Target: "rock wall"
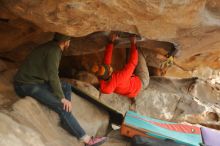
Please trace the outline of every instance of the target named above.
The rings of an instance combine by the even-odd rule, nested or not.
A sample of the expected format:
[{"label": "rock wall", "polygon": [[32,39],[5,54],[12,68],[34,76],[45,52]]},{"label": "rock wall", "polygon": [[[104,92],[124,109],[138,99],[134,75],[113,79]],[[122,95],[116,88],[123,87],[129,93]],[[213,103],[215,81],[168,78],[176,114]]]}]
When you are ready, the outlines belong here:
[{"label": "rock wall", "polygon": [[[60,68],[65,76],[75,77],[86,82],[74,81],[77,86],[85,90],[96,97],[102,102],[110,105],[121,113],[125,113],[130,108],[131,104],[130,100],[125,97],[116,94],[108,95],[102,94],[99,98],[99,92],[91,85],[98,82],[94,76],[85,72],[80,72],[81,70],[88,71],[94,62],[100,63],[103,58],[103,53],[109,31],[129,32],[139,34],[146,40],[163,41],[174,43],[179,50],[175,59],[175,65],[168,70],[167,76],[174,77],[200,77],[194,84],[194,79],[160,78],[152,77],[148,89],[138,96],[136,103],[136,109],[140,114],[171,121],[185,122],[205,124],[209,126],[219,127],[220,106],[219,108],[220,92],[220,82],[219,78],[220,74],[220,32],[220,2],[216,0],[144,0],[135,1],[131,0],[114,0],[110,1],[106,0],[101,1],[87,0],[83,1],[75,0],[50,0],[46,1],[40,0],[0,0],[0,110],[0,145],[7,146],[21,145],[28,146],[56,146],[82,145],[59,126],[59,119],[56,114],[29,97],[24,99],[18,98],[13,90],[13,76],[18,68],[32,49],[38,45],[52,39],[54,32],[64,33],[73,36],[70,48],[64,55]],[[73,113],[90,135],[101,135],[106,134],[109,120],[108,114],[100,109],[73,94]],[[114,50],[113,67],[120,70],[125,62],[125,51],[122,47]],[[127,142],[119,140],[113,136],[112,140],[104,145],[127,145]],[[91,121],[90,125],[87,121]]]},{"label": "rock wall", "polygon": [[[0,144],[5,146],[22,145],[27,146],[31,145],[36,146],[59,146],[75,145],[79,146],[83,145],[74,137],[61,128],[58,115],[54,112],[43,106],[31,97],[26,97],[13,104],[12,109],[5,111],[0,111],[0,127],[2,127],[0,131]],[[106,134],[108,129],[109,121],[108,113],[98,108],[94,105],[73,94],[72,95],[73,113],[76,118],[79,122],[88,135],[97,135],[101,136]]]},{"label": "rock wall", "polygon": [[[219,103],[220,92],[219,88],[203,80],[195,78],[182,79],[158,77],[152,77],[149,86],[144,92],[140,93],[136,100],[136,111],[141,114],[165,120],[179,122],[186,122],[199,124],[203,124],[210,127],[219,128],[220,116]],[[83,144],[60,127],[58,115],[39,103],[31,97],[27,97],[23,99],[19,99],[15,94],[12,87],[12,78],[15,71],[7,71],[9,88],[6,93],[3,99],[9,99],[10,103],[7,107],[1,106],[0,115],[0,130],[0,144],[6,146],[21,145],[60,146],[65,146],[73,144],[77,146]],[[91,135],[104,135],[108,133],[109,121],[109,117],[106,112],[89,102],[74,94],[72,94],[73,113],[87,133]],[[109,95],[103,94],[99,95],[99,91],[89,83],[75,80],[68,80],[70,83],[98,99],[101,102],[110,106],[123,114],[132,107],[129,98],[113,94]],[[127,145],[127,141],[114,136],[104,145]],[[2,82],[0,83],[4,85],[6,83]],[[3,105],[7,104],[3,101]],[[92,78],[90,74],[88,75]]]},{"label": "rock wall", "polygon": [[20,124],[15,121],[10,117],[5,114],[0,113],[0,120],[1,118],[0,125],[1,129],[0,136],[0,144],[3,146],[45,146],[39,134],[34,130],[24,125]]},{"label": "rock wall", "polygon": [[[144,115],[169,121],[194,123],[216,125],[220,125],[220,104],[219,106],[220,98],[220,90],[218,85],[212,84],[202,79],[196,77],[192,78],[181,78],[151,77],[149,87],[138,95],[136,98],[136,111],[141,114]],[[102,103],[116,110],[120,113],[125,114],[127,110],[132,109],[131,101],[127,97],[116,94],[99,94],[99,91],[88,83],[71,80],[71,84],[76,87],[82,90],[88,94],[93,96],[97,100]],[[89,76],[91,74],[86,74]]]},{"label": "rock wall", "polygon": [[[211,10],[219,8],[218,1],[193,0],[189,1],[185,0],[180,2],[178,1],[153,1],[149,0],[145,1],[134,1],[130,0],[114,1],[95,1],[89,0],[82,2],[69,0],[64,2],[60,0],[44,2],[40,0],[34,2],[30,0],[26,1],[18,0],[10,0],[6,1],[2,0],[2,5],[17,15],[32,22],[47,31],[52,31],[57,30],[75,36],[82,36],[96,31],[111,30],[118,30],[137,33],[138,30],[143,36],[147,36],[163,38],[168,35],[170,39],[175,36],[178,29],[189,28],[204,22],[204,16],[203,12],[206,11],[213,15],[218,15],[218,11],[214,12]],[[161,28],[161,22],[164,22]]]},{"label": "rock wall", "polygon": [[201,67],[209,67],[215,70],[220,67],[219,60],[219,34],[220,15],[218,10],[220,5],[218,0],[188,0],[178,1],[174,0],[162,1],[151,1],[153,0],[141,1],[126,0],[116,1],[95,1],[91,0],[81,1],[73,1],[69,0],[65,1],[58,0],[45,2],[40,0],[34,1],[29,0],[25,1],[19,0],[0,0],[0,21],[1,25],[0,30],[0,40],[1,44],[0,48],[1,56],[8,58],[16,63],[21,62],[33,47],[48,40],[52,37],[50,32],[58,31],[75,37],[72,39],[71,50],[68,54],[77,55],[83,55],[102,50],[106,42],[106,38],[96,34],[96,32],[107,32],[113,30],[136,33],[146,38],[150,39],[167,41],[175,43],[180,51],[177,55],[176,59],[176,63],[182,67],[182,69],[175,66],[168,71],[168,76],[179,76],[183,77],[191,76],[191,73]]},{"label": "rock wall", "polygon": [[13,77],[15,74],[16,70],[7,70],[0,73],[0,109],[10,106],[11,106],[11,104],[18,100],[18,98],[15,92],[14,91],[13,86],[12,82],[13,84]]}]

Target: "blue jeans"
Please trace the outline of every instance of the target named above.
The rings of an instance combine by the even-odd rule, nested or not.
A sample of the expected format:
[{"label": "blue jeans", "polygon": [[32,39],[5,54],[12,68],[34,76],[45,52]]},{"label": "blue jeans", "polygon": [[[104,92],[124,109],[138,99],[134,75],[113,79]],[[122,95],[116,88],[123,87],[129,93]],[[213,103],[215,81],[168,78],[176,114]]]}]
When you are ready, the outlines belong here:
[{"label": "blue jeans", "polygon": [[[86,135],[84,130],[81,127],[78,122],[75,118],[71,113],[72,112],[67,112],[64,110],[63,109],[63,105],[59,99],[53,95],[52,90],[49,84],[45,83],[41,84],[29,84],[19,83],[15,82],[14,85],[15,91],[20,97],[30,96],[34,98],[41,103],[52,109],[54,111],[58,113],[61,120],[61,124],[66,130],[79,139]],[[62,89],[64,93],[66,100],[67,98],[70,102],[71,100],[71,85],[67,83],[61,81]]]}]

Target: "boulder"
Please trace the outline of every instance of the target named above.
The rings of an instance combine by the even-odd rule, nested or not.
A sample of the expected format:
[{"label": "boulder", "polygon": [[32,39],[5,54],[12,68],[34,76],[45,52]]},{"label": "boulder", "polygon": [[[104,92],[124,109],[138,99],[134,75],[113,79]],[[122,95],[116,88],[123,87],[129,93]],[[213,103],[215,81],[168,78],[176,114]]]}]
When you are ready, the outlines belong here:
[{"label": "boulder", "polygon": [[[0,78],[1,82],[0,86],[1,96],[1,100],[0,104],[1,108],[10,107],[11,110],[6,112],[11,118],[15,119],[15,124],[11,124],[17,126],[23,125],[25,127],[23,131],[27,133],[25,130],[29,131],[33,133],[29,135],[27,134],[23,136],[18,134],[13,136],[13,130],[9,133],[9,137],[2,131],[3,133],[1,138],[5,140],[0,145],[16,145],[16,142],[21,145],[26,145],[53,146],[66,146],[73,145],[79,146],[84,144],[78,142],[75,137],[71,136],[70,134],[60,127],[59,118],[57,114],[46,107],[38,103],[34,98],[28,97],[21,99],[18,98],[14,91],[12,81],[13,83],[13,77],[17,70],[11,70],[2,72]],[[108,113],[104,111],[73,93],[72,96],[73,111],[72,112],[81,125],[89,135],[97,135],[101,136],[106,134],[108,126],[109,120]],[[5,123],[5,121],[1,120],[2,123],[0,125],[5,125],[3,127],[10,122]],[[88,86],[89,91],[92,91],[94,87]],[[33,140],[27,137],[32,135],[34,136]],[[34,140],[39,141],[34,143]],[[7,132],[11,130],[6,129]]]},{"label": "boulder", "polygon": [[19,123],[9,116],[5,114],[1,113],[0,114],[0,145],[3,146],[47,146],[43,141],[41,136],[39,132],[25,125]]},{"label": "boulder", "polygon": [[13,77],[15,74],[17,70],[13,69],[9,70],[8,70],[1,72],[0,73],[0,108],[4,107],[8,107],[9,106],[13,103],[19,99],[15,92],[14,93],[13,81]]},{"label": "boulder", "polygon": [[[180,79],[170,78],[166,78],[152,77],[150,81],[149,87],[141,93],[139,95],[136,100],[136,110],[143,115],[149,116],[160,119],[165,120],[178,122],[182,122],[186,121],[192,123],[206,123],[219,124],[220,107],[219,102],[219,91],[215,90],[210,90],[212,89],[210,85],[199,79],[195,78]],[[198,93],[203,93],[204,91],[205,95]]]},{"label": "boulder", "polygon": [[107,112],[86,100],[74,94],[73,93],[72,99],[73,109],[73,113],[78,120],[79,122],[88,134],[91,135],[96,136],[94,135],[102,136],[106,134],[109,123],[109,117]]},{"label": "boulder", "polygon": [[81,81],[86,82],[90,84],[95,85],[99,83],[99,80],[98,79],[94,74],[83,71],[81,72],[80,72],[76,75],[76,79],[80,80]]},{"label": "boulder", "polygon": [[[191,28],[201,23],[205,25],[216,25],[213,20],[218,20],[219,12],[214,10],[219,9],[219,3],[217,0],[199,1],[201,0],[187,1],[138,1],[138,2],[130,0],[95,2],[91,0],[81,2],[75,1],[64,1],[58,0],[51,2],[43,2],[40,0],[34,2],[30,0],[25,1],[19,0],[9,0],[1,2],[2,7],[7,9],[14,14],[22,18],[32,22],[46,31],[58,31],[64,33],[71,34],[75,36],[82,36],[97,31],[119,30],[138,33],[138,32],[145,36],[156,37],[161,39],[165,37],[170,38],[176,36],[178,29]],[[85,22],[85,18],[87,18]]]},{"label": "boulder", "polygon": [[[59,122],[59,118],[57,114],[46,107],[40,104],[34,99],[30,97],[25,98],[20,100],[14,104],[10,113],[10,116],[17,120],[21,124],[25,125],[35,130],[40,134],[46,145],[51,146],[59,145],[66,146],[71,144],[82,145],[77,140],[77,139],[61,128]],[[87,134],[92,135],[103,135],[107,132],[108,124],[109,120],[108,115],[106,112],[99,109],[94,105],[72,93],[72,100],[73,108],[72,112],[73,114],[79,122],[82,127],[83,127]]]},{"label": "boulder", "polygon": [[132,145],[130,143],[130,139],[120,135],[120,131],[118,130],[113,130],[109,132],[107,136],[108,136],[108,141],[101,146],[128,146]]},{"label": "boulder", "polygon": [[99,100],[100,98],[100,102],[104,103],[112,108],[117,110],[120,113],[124,115],[129,109],[131,105],[131,103],[130,99],[129,99],[125,96],[124,96],[117,94],[114,93],[110,94],[105,94],[101,93]]},{"label": "boulder", "polygon": [[7,68],[7,67],[4,61],[0,60],[0,72],[2,72],[6,70]]},{"label": "boulder", "polygon": [[92,96],[97,99],[99,99],[99,94],[100,94],[98,90],[93,86],[90,84],[89,83],[74,79],[70,79],[64,78],[61,80],[63,80],[67,82],[73,86]]},{"label": "boulder", "polygon": [[[1,31],[0,36],[0,43],[1,41],[0,52],[2,53],[6,53],[2,56],[7,57],[8,55],[8,58],[12,60],[19,59],[19,61],[25,59],[23,55],[27,55],[32,48],[37,45],[47,41],[50,40],[53,33],[46,33],[42,31],[42,30],[32,23],[27,21],[20,18],[13,19],[9,18],[5,18],[6,22],[2,22],[0,28]],[[21,56],[16,56],[16,58],[13,58],[13,53],[9,53],[9,51],[15,51],[14,54],[17,53]],[[21,49],[23,49],[23,51],[19,51]],[[28,52],[22,52],[26,50]]]},{"label": "boulder", "polygon": [[[22,123],[29,125],[38,129],[38,131],[41,131],[45,138],[51,141],[51,137],[57,137],[57,133],[59,136],[59,133],[55,132],[59,126],[59,118],[57,114],[46,107],[40,104],[34,99],[30,97],[29,97],[22,99],[17,102],[13,105],[13,110],[10,114],[15,118],[16,118]],[[81,98],[74,94],[72,94],[72,100],[73,108],[72,112],[81,125],[89,135],[104,135],[106,132],[108,125],[109,117],[108,119],[108,114],[104,111],[99,110],[96,106]],[[48,123],[48,125],[45,125],[41,123]],[[90,120],[93,119],[92,121]]]},{"label": "boulder", "polygon": [[[219,109],[220,105],[219,104],[220,92],[217,87],[203,80],[196,77],[190,78],[182,78],[160,77],[151,77],[149,85],[147,89],[139,93],[136,99],[136,105],[135,103],[136,111],[140,114],[164,120],[178,122],[184,122],[206,124],[218,125],[220,121],[219,120],[220,111]],[[122,96],[114,93],[108,94],[99,93],[99,91],[87,83],[75,80],[70,80],[73,86],[78,88],[94,98],[96,98],[95,100],[117,111],[122,114],[125,114],[128,110],[132,108],[130,99],[125,96]]]},{"label": "boulder", "polygon": [[[220,13],[220,4],[219,0],[190,0],[154,1],[150,0],[142,1],[125,0],[115,1],[110,1],[106,0],[100,1],[86,0],[88,1],[57,0],[51,1],[33,0],[0,0],[0,58],[9,61],[15,66],[20,65],[29,52],[36,46],[49,40],[53,37],[53,32],[59,32],[73,36],[69,52],[64,55],[79,55],[67,58],[62,65],[66,67],[62,69],[70,68],[71,76],[73,67],[78,71],[83,69],[88,71],[94,62],[100,63],[102,60],[104,47],[107,42],[107,34],[112,30],[116,30],[120,32],[129,32],[139,34],[143,37],[143,40],[153,40],[168,41],[175,44],[180,51],[176,54],[174,67],[168,70],[167,75],[172,76],[187,77],[198,76],[204,80],[167,78],[151,78],[149,87],[138,96],[136,102],[136,110],[141,114],[165,120],[182,122],[187,121],[191,123],[200,123],[208,125],[219,125],[220,107],[219,63]],[[19,98],[14,94],[12,83],[12,79],[15,71],[9,70],[10,66],[0,63],[0,108],[7,108],[9,117],[4,114],[0,114],[1,136],[5,141],[0,141],[0,145],[18,145],[57,146],[82,145],[59,126],[59,120],[58,115],[29,97],[16,102]],[[102,135],[106,133],[108,122],[108,114],[95,106],[74,94],[72,94],[73,98],[73,113],[90,135]],[[102,94],[94,87],[89,84],[97,82],[92,75],[82,73],[77,77],[89,83],[73,81],[73,84],[82,90],[92,95],[101,102],[110,106],[123,114],[130,108],[130,100],[126,97],[115,94],[108,95]],[[117,50],[113,56],[113,65],[116,70],[121,68],[125,62],[125,52],[124,48],[116,48],[121,50]],[[122,141],[110,142],[105,145],[124,145]]]},{"label": "boulder", "polygon": [[[130,32],[139,34],[146,40],[168,41],[175,44],[180,51],[178,53],[175,59],[176,63],[188,71],[181,70],[177,72],[172,70],[167,72],[169,75],[176,76],[180,75],[188,78],[196,67],[207,66],[215,70],[219,68],[219,40],[220,36],[219,21],[219,11],[220,4],[218,0],[214,0],[172,1],[154,1],[150,0],[144,1],[136,1],[128,0],[95,2],[91,0],[83,1],[73,1],[69,0],[65,1],[60,0],[56,0],[49,2],[44,2],[40,0],[35,1],[27,0],[1,0],[0,5],[0,31],[0,51],[2,56],[19,63],[23,61],[25,57],[32,48],[51,39],[54,31],[70,35],[74,37],[71,44],[70,50],[66,55],[79,55],[85,56],[92,53],[96,53],[102,51],[107,42],[106,35],[112,30],[120,32]],[[94,60],[89,57],[82,60],[90,60],[89,64],[86,63],[85,68],[91,65]],[[83,63],[78,62],[84,62],[79,60],[74,63],[74,67],[81,65],[81,70]],[[121,62],[121,54],[115,62]],[[99,54],[97,61],[102,60]],[[73,67],[72,62],[67,65]]]},{"label": "boulder", "polygon": [[131,102],[126,96],[122,96],[114,93],[110,94],[104,94],[97,90],[95,87],[88,83],[77,80],[71,79],[63,79],[68,82],[77,88],[89,95],[97,101],[101,103],[103,103],[107,106],[118,111],[119,113],[124,114],[125,114],[128,109],[129,109]]}]

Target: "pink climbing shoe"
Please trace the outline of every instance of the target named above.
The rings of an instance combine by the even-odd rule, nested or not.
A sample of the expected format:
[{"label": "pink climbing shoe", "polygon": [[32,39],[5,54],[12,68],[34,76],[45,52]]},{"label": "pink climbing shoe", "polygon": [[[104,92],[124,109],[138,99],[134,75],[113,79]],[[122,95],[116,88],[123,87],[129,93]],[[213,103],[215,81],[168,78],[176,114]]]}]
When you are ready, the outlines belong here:
[{"label": "pink climbing shoe", "polygon": [[91,137],[90,141],[86,144],[84,145],[87,146],[98,146],[104,143],[107,139],[107,137]]}]

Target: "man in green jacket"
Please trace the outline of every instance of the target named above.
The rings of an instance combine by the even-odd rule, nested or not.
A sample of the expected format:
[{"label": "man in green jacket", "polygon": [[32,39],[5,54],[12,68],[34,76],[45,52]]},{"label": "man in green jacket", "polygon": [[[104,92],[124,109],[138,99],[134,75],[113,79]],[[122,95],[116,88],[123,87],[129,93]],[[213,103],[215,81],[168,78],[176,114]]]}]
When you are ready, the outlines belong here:
[{"label": "man in green jacket", "polygon": [[61,121],[62,126],[67,130],[74,136],[81,140],[88,146],[97,146],[105,142],[106,137],[92,138],[86,134],[75,118],[71,113],[72,108],[71,101],[71,85],[60,80],[58,74],[58,70],[61,57],[63,51],[69,47],[71,37],[57,33],[56,32],[53,40],[39,46],[33,50],[24,63],[18,71],[14,78],[14,87],[17,94],[22,97],[26,96],[30,96],[34,98],[43,104],[47,106],[59,114]]}]

